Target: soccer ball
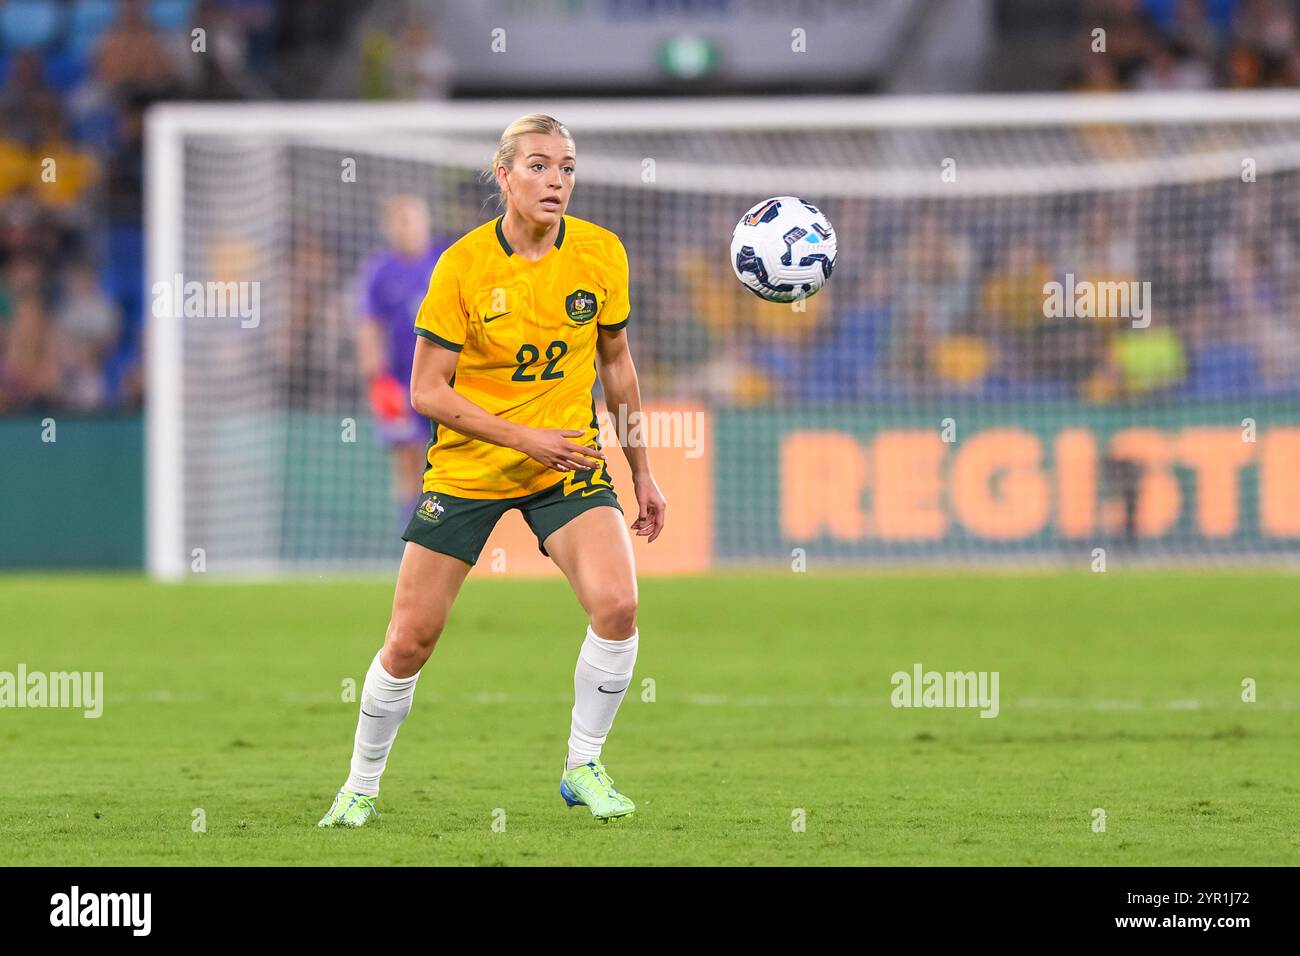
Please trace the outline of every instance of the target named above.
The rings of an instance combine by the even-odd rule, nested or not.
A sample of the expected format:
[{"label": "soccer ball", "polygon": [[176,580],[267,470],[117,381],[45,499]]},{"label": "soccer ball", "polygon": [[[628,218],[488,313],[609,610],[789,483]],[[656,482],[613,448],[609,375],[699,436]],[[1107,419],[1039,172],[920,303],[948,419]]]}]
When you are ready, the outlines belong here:
[{"label": "soccer ball", "polygon": [[742,283],[758,296],[768,301],[787,302],[811,296],[821,289],[833,271],[836,255],[836,237],[832,226],[825,216],[812,204],[793,196],[782,196],[767,199],[755,205],[743,215],[734,230],[731,248],[731,259],[734,271]]}]

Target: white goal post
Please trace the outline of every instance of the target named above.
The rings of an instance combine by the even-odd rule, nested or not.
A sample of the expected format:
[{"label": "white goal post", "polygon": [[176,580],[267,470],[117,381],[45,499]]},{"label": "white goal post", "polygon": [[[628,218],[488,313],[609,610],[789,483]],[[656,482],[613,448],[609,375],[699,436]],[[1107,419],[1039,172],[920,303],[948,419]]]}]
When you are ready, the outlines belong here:
[{"label": "white goal post", "polygon": [[[1279,91],[1155,94],[250,104],[158,104],[146,119],[146,492],[148,573],[161,580],[186,578],[197,559],[209,569],[254,576],[390,566],[396,539],[381,455],[364,439],[343,458],[326,430],[366,415],[351,363],[352,306],[359,263],[377,248],[376,200],[399,191],[424,193],[435,211],[435,227],[453,234],[493,215],[476,180],[501,129],[525,112],[553,112],[575,133],[579,158],[578,213],[622,234],[634,265],[633,339],[657,398],[692,400],[715,410],[714,561],[789,563],[790,546],[810,546],[837,560],[1058,559],[1120,537],[1170,559],[1293,558],[1300,550],[1290,498],[1300,492],[1279,475],[1300,420],[1300,242],[1300,202],[1281,208],[1300,183],[1300,94]],[[780,193],[806,196],[827,212],[839,233],[840,261],[806,333],[786,310],[778,323],[725,282],[731,224],[755,200]],[[1053,457],[1088,447],[1094,493],[1075,490],[1063,456],[1041,464],[1010,501],[962,484],[955,452],[925,466],[929,452],[898,451],[897,468],[921,469],[944,504],[894,520],[886,452],[951,408],[988,433],[1018,425]],[[1153,349],[1131,358],[1116,330],[1046,323],[1025,291],[1040,265],[1054,277],[1122,277],[1168,290],[1177,362]],[[1224,494],[1209,432],[1256,419],[1268,440],[1241,457],[1231,502],[1206,497]],[[259,314],[187,315],[177,282],[256,287]],[[1168,481],[1147,475],[1126,501],[1102,472],[1126,448],[1136,457],[1170,455],[1179,508],[1170,516]],[[814,487],[782,434],[822,462],[845,518],[805,503]],[[1216,297],[1213,308],[1178,289],[1196,270],[1215,272],[1196,288]],[[861,444],[847,464],[832,452],[845,434]],[[1140,392],[1142,371],[1183,376]],[[356,181],[340,179],[340,161],[361,159]],[[1136,448],[1145,428],[1155,444]]]}]

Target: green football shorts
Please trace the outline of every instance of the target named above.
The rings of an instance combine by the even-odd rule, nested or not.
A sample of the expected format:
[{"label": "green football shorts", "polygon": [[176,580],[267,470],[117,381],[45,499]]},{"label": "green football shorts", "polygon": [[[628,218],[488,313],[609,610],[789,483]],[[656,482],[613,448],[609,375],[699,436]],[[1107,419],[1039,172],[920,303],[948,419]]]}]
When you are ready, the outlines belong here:
[{"label": "green football shorts", "polygon": [[[547,554],[543,544],[547,537],[583,512],[595,507],[611,506],[622,510],[612,489],[606,486],[583,487],[580,473],[575,473],[573,482],[560,481],[550,488],[529,495],[505,499],[473,499],[454,496],[439,492],[426,492],[422,494],[402,538],[434,551],[450,555],[473,565],[498,521],[511,509],[519,509],[536,538],[541,552]],[[571,492],[565,495],[566,484]]]}]

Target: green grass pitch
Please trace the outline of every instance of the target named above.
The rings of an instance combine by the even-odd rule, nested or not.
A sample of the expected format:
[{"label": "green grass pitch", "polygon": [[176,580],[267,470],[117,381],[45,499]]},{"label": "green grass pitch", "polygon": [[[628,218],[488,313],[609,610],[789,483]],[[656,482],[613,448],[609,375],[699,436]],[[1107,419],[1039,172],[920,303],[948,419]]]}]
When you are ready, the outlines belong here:
[{"label": "green grass pitch", "polygon": [[[1103,574],[740,574],[642,581],[640,653],[636,676],[604,754],[612,775],[639,806],[633,821],[601,826],[582,808],[566,809],[557,791],[583,616],[562,581],[482,580],[468,584],[422,680],[384,777],[380,825],[358,831],[318,831],[314,826],[345,776],[358,704],[342,701],[345,679],[360,682],[383,634],[392,588],[385,580],[161,586],[135,577],[0,577],[0,671],[103,671],[106,704],[99,720],[68,710],[0,709],[5,819],[0,864],[56,865],[429,864],[901,864],[1296,865],[1300,860],[1300,579],[1282,574],[1119,573]],[[893,708],[890,675],[920,662],[927,670],[999,672],[1000,714],[988,720],[973,710]],[[1257,681],[1257,702],[1241,700],[1244,678]],[[1105,811],[1105,832],[1093,832],[1094,808]]]}]

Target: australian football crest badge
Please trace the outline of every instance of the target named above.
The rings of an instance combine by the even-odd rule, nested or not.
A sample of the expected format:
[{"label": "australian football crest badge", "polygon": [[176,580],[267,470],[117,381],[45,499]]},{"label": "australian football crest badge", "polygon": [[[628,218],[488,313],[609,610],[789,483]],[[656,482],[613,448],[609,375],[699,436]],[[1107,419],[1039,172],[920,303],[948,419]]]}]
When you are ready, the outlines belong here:
[{"label": "australian football crest badge", "polygon": [[567,296],[565,302],[566,311],[570,319],[578,325],[584,325],[594,319],[598,309],[596,297],[593,293],[580,288]]}]

